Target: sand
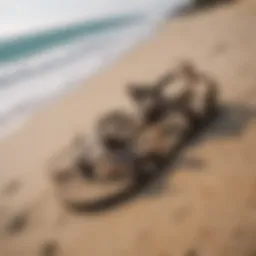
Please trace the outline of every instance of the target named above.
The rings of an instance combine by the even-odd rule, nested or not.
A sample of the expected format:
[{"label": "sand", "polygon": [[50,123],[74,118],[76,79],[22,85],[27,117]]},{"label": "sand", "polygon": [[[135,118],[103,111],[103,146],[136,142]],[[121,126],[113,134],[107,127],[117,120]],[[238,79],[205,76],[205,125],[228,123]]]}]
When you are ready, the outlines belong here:
[{"label": "sand", "polygon": [[[85,85],[37,112],[31,120],[19,130],[3,140],[0,145],[0,255],[7,256],[58,255],[69,256],[100,255],[113,256],[117,255],[128,256],[145,255],[149,256],[194,255],[256,255],[256,219],[256,75],[255,71],[256,61],[256,4],[252,1],[239,1],[238,3],[177,18],[159,30],[157,34],[150,40],[141,44],[103,72],[87,81]],[[186,148],[176,163],[175,172],[170,172],[159,181],[140,195],[123,205],[106,212],[95,214],[75,214],[64,209],[58,200],[48,175],[47,162],[54,152],[68,143],[75,133],[89,129],[100,113],[118,107],[130,107],[129,102],[124,96],[124,87],[127,83],[135,81],[153,81],[183,58],[193,60],[198,67],[216,78],[219,82],[224,110],[218,121],[191,146]]]}]

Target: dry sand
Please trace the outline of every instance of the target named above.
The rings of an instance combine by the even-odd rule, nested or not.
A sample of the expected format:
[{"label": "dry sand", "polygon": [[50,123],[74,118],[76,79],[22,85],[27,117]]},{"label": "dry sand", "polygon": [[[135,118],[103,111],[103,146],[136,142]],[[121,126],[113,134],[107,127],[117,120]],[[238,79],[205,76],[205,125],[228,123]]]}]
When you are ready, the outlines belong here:
[{"label": "dry sand", "polygon": [[[21,129],[0,143],[0,256],[61,255],[65,256],[104,255],[108,256],[125,255],[169,256],[174,255],[226,255],[256,255],[256,71],[256,4],[252,1],[241,1],[239,3],[176,19],[159,30],[155,37],[139,46],[101,74],[92,78],[84,86],[41,110]],[[94,215],[84,214],[78,216],[64,210],[55,197],[47,175],[46,161],[57,149],[68,143],[74,132],[86,130],[100,112],[117,107],[130,105],[123,95],[124,85],[131,81],[151,81],[175,65],[176,61],[185,58],[192,59],[199,67],[215,77],[220,83],[225,110],[219,121],[192,146],[186,149],[177,163],[174,173],[170,173],[155,185],[133,200],[110,211]]]}]

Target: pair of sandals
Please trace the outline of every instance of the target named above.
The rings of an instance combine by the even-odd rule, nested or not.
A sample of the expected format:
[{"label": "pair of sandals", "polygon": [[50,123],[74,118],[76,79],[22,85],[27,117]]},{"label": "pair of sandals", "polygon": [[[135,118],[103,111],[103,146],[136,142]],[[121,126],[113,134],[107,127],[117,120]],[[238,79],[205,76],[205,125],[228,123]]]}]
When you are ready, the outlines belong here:
[{"label": "pair of sandals", "polygon": [[[111,112],[102,116],[99,120],[96,127],[96,140],[90,145],[82,138],[76,139],[72,145],[59,155],[59,158],[55,158],[52,166],[53,178],[59,185],[68,184],[70,180],[80,180],[85,177],[85,192],[91,200],[89,205],[93,205],[93,198],[97,196],[93,193],[88,192],[90,187],[94,188],[100,184],[101,188],[112,182],[116,188],[108,195],[115,195],[122,190],[127,191],[127,187],[132,187],[144,182],[151,174],[156,172],[163,167],[171,153],[176,150],[185,138],[199,126],[212,117],[217,108],[217,89],[215,83],[210,79],[196,70],[193,65],[185,63],[174,72],[170,72],[151,85],[132,84],[127,86],[128,95],[136,107],[139,118],[137,119],[128,113],[120,110]],[[66,197],[65,201],[74,206],[88,205],[85,198],[80,201],[73,200],[82,194],[82,188],[77,190],[79,186],[75,185],[77,191],[76,196]],[[116,186],[118,179],[121,186]],[[95,144],[98,149],[94,150]],[[66,190],[63,194],[67,195]]]}]

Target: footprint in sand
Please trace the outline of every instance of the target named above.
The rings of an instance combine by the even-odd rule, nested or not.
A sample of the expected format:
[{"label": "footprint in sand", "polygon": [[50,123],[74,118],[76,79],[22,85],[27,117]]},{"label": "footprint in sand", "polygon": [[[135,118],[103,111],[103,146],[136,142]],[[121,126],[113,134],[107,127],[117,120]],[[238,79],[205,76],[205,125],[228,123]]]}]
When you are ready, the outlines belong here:
[{"label": "footprint in sand", "polygon": [[158,256],[172,256],[172,254],[165,252],[160,252],[160,253],[156,255]]},{"label": "footprint in sand", "polygon": [[220,42],[215,45],[214,46],[212,50],[210,56],[211,54],[211,58],[212,57],[220,56],[226,53],[229,47],[225,42]]},{"label": "footprint in sand", "polygon": [[239,240],[245,237],[246,235],[246,231],[243,227],[239,226],[235,226],[237,227],[234,227],[231,234],[232,238],[232,239],[237,240]]},{"label": "footprint in sand", "polygon": [[185,205],[178,208],[179,209],[174,210],[174,212],[171,216],[171,217],[176,223],[180,223],[182,221],[188,216],[191,211],[191,209],[190,205]]},{"label": "footprint in sand", "polygon": [[6,226],[5,229],[8,234],[13,235],[20,232],[24,230],[27,225],[28,219],[28,214],[26,213],[22,213],[15,216],[9,221],[8,221]]},{"label": "footprint in sand", "polygon": [[210,239],[212,239],[215,235],[216,237],[215,231],[214,229],[208,226],[204,226],[200,228],[199,231],[199,239],[202,239],[204,241]]},{"label": "footprint in sand", "polygon": [[12,195],[18,192],[21,187],[21,181],[19,180],[14,180],[10,181],[6,186],[5,185],[2,191],[2,195],[6,196],[8,195]]},{"label": "footprint in sand", "polygon": [[0,218],[2,218],[6,213],[6,208],[5,207],[0,205]]},{"label": "footprint in sand", "polygon": [[59,255],[59,246],[57,242],[55,241],[49,241],[45,243],[44,244],[41,249],[39,255],[42,256],[55,256]]},{"label": "footprint in sand", "polygon": [[199,255],[196,249],[190,249],[190,250],[186,252],[184,256],[198,256]]}]

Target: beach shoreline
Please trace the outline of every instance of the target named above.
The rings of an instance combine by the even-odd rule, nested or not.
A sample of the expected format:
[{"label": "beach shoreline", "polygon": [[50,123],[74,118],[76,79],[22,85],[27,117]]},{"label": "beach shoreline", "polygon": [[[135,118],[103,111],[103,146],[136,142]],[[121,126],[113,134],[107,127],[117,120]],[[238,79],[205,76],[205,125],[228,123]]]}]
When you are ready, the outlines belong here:
[{"label": "beach shoreline", "polygon": [[[133,19],[129,16],[114,17],[105,20],[93,21],[88,24],[81,23],[78,28],[73,25],[68,28],[61,28],[59,36],[56,29],[37,34],[25,35],[23,39],[14,40],[10,39],[8,44],[1,42],[0,47],[2,51],[1,55],[0,90],[0,139],[12,132],[20,121],[21,126],[38,108],[80,86],[91,76],[97,75],[103,69],[128,52],[134,47],[153,36],[158,27],[165,22],[165,12],[170,12],[171,16],[175,16],[176,11],[179,6],[186,6],[188,1],[184,1],[178,4],[174,3],[167,6],[160,6],[158,11],[142,15]],[[45,43],[47,44],[56,43],[61,43],[62,37],[70,37],[73,30],[80,39],[80,40],[73,38],[71,43],[63,42],[63,44],[43,51],[42,47],[46,47]],[[117,25],[119,19],[122,23]],[[86,35],[86,31],[91,33]],[[26,45],[32,45],[28,48]],[[26,57],[26,54],[32,55]],[[77,34],[80,30],[81,34]]]}]

